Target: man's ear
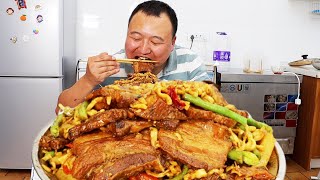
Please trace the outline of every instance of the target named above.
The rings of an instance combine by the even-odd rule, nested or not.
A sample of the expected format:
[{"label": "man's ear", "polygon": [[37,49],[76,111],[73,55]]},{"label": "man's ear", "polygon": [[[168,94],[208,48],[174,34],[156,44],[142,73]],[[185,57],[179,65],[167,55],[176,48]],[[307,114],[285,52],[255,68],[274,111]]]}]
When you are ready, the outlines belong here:
[{"label": "man's ear", "polygon": [[172,51],[173,51],[175,44],[176,40],[176,36],[174,36],[172,40],[171,52]]}]

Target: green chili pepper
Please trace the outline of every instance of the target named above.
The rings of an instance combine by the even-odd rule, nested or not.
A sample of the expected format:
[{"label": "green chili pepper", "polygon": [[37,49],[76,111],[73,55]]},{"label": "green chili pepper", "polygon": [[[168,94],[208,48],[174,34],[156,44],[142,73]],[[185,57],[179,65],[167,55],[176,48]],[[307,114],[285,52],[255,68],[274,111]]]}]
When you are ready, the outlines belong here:
[{"label": "green chili pepper", "polygon": [[58,137],[59,135],[59,126],[61,123],[64,117],[64,116],[63,114],[59,114],[56,118],[53,124],[50,128],[50,131],[51,133],[54,137]]},{"label": "green chili pepper", "polygon": [[182,172],[176,176],[171,179],[172,180],[182,180],[185,175],[186,175],[188,171],[188,167],[185,165],[184,164]]}]

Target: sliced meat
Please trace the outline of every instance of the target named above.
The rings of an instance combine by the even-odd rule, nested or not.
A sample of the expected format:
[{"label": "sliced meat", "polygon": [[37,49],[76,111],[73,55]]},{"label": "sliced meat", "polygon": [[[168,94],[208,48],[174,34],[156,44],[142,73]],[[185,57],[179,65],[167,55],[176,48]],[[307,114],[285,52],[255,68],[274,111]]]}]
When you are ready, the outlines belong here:
[{"label": "sliced meat", "polygon": [[56,138],[50,135],[45,135],[43,136],[42,136],[39,142],[39,145],[40,149],[48,150],[49,151],[54,150],[58,150],[62,148],[67,144],[69,143],[69,140],[62,138],[58,137]]},{"label": "sliced meat", "polygon": [[77,138],[72,142],[73,144],[72,148],[71,148],[73,153],[80,155],[83,150],[82,146],[86,146],[86,144],[92,144],[94,140],[95,141],[98,141],[102,139],[105,139],[112,138],[112,135],[108,133],[103,132],[99,131],[101,132],[90,133],[85,135],[83,135]]},{"label": "sliced meat", "polygon": [[110,163],[102,168],[102,171],[94,172],[92,180],[93,179],[101,180],[110,179],[125,179],[130,177],[140,172],[144,172],[146,170],[156,170],[160,171],[162,168],[160,161],[160,159],[156,156],[150,154],[138,153],[136,154],[128,155],[122,158],[117,160],[116,162]]},{"label": "sliced meat", "polygon": [[180,121],[178,120],[172,119],[174,120],[167,120],[159,121],[155,121],[154,125],[159,129],[162,128],[168,130],[175,130],[178,126]]},{"label": "sliced meat", "polygon": [[154,68],[154,63],[144,62],[134,62],[132,66],[134,71],[134,73],[139,73],[152,72],[152,71]]},{"label": "sliced meat", "polygon": [[[104,87],[94,91],[85,98],[88,101],[100,96],[106,97],[110,96],[111,98],[111,104],[112,108],[129,108],[132,103],[141,96],[125,89],[115,89],[108,87],[110,86],[106,86]],[[107,106],[108,108],[110,107],[108,106]]]},{"label": "sliced meat", "polygon": [[117,179],[126,178],[132,175],[140,172],[147,169],[159,171],[164,170],[160,162],[160,156],[156,149],[151,146],[150,141],[139,138],[135,138],[130,136],[120,140],[113,138],[105,138],[97,140],[90,141],[86,141],[85,143],[76,144],[74,148],[79,150],[74,152],[77,157],[73,165],[72,171],[72,175],[76,178],[80,179],[85,178],[89,176],[95,179]]},{"label": "sliced meat", "polygon": [[108,124],[103,130],[104,131],[111,134],[115,137],[119,137],[127,135],[132,133],[136,133],[141,131],[142,130],[152,126],[152,122],[148,121],[127,120],[126,120],[121,120],[123,121],[116,121],[118,122]]},{"label": "sliced meat", "polygon": [[[233,174],[227,174],[227,179],[245,179],[245,177],[252,177],[252,180],[271,180],[275,178],[272,174],[269,173],[266,169],[262,168],[242,166],[242,167],[236,169]],[[231,172],[233,172],[232,170]]]},{"label": "sliced meat", "polygon": [[124,109],[113,109],[103,112],[99,113],[91,117],[84,123],[77,125],[68,130],[69,135],[68,139],[73,140],[77,137],[84,133],[88,132],[92,132],[91,131],[99,128],[104,126],[109,123],[114,122],[118,121],[116,120],[126,119],[128,115],[128,111]]},{"label": "sliced meat", "polygon": [[[230,133],[226,127],[215,123],[211,121],[188,121],[181,123],[175,131],[160,129],[158,136],[160,148],[167,153],[173,158],[178,160],[195,168],[203,168],[207,170],[210,170],[214,168],[223,168],[225,163],[227,159],[227,155],[232,145],[231,141],[229,139]],[[175,134],[178,133],[179,135]]]},{"label": "sliced meat", "polygon": [[232,119],[218,114],[211,111],[209,111],[197,108],[190,106],[190,108],[186,111],[186,115],[191,119],[205,120],[209,121],[211,120],[217,123],[224,125],[228,127],[233,127],[235,126],[237,122],[233,120]]},{"label": "sliced meat", "polygon": [[157,121],[166,120],[187,120],[187,116],[176,108],[167,104],[165,101],[160,98],[156,98],[154,103],[148,103],[148,108],[144,110],[138,109],[131,109],[134,113],[136,116],[149,120]]}]

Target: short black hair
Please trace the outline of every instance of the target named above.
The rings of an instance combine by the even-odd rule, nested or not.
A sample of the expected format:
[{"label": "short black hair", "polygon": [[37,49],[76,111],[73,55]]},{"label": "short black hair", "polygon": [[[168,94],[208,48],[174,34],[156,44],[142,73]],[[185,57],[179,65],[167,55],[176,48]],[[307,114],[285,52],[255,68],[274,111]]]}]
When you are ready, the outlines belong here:
[{"label": "short black hair", "polygon": [[172,37],[173,37],[176,35],[178,23],[177,17],[175,11],[167,4],[163,2],[155,0],[149,0],[151,1],[146,1],[138,5],[133,11],[129,19],[128,25],[129,25],[133,16],[140,11],[144,13],[149,16],[153,16],[160,17],[160,14],[163,13],[167,14],[169,18],[173,28]]}]

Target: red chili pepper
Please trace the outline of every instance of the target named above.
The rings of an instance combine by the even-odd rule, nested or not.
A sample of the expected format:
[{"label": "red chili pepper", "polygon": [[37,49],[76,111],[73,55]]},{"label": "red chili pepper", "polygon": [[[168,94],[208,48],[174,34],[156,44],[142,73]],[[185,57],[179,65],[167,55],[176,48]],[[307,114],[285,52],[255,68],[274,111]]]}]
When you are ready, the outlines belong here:
[{"label": "red chili pepper", "polygon": [[71,148],[73,148],[73,144],[71,143],[67,144],[64,146]]},{"label": "red chili pepper", "polygon": [[176,92],[174,87],[170,86],[169,88],[168,86],[168,95],[171,97],[173,105],[177,107],[179,110],[183,110],[186,105],[180,98]]},{"label": "red chili pepper", "polygon": [[147,174],[148,173],[141,173],[135,176],[130,177],[129,180],[157,180],[159,179],[155,177]]},{"label": "red chili pepper", "polygon": [[69,166],[63,165],[63,170],[65,174],[71,174],[71,170],[67,167]]}]

